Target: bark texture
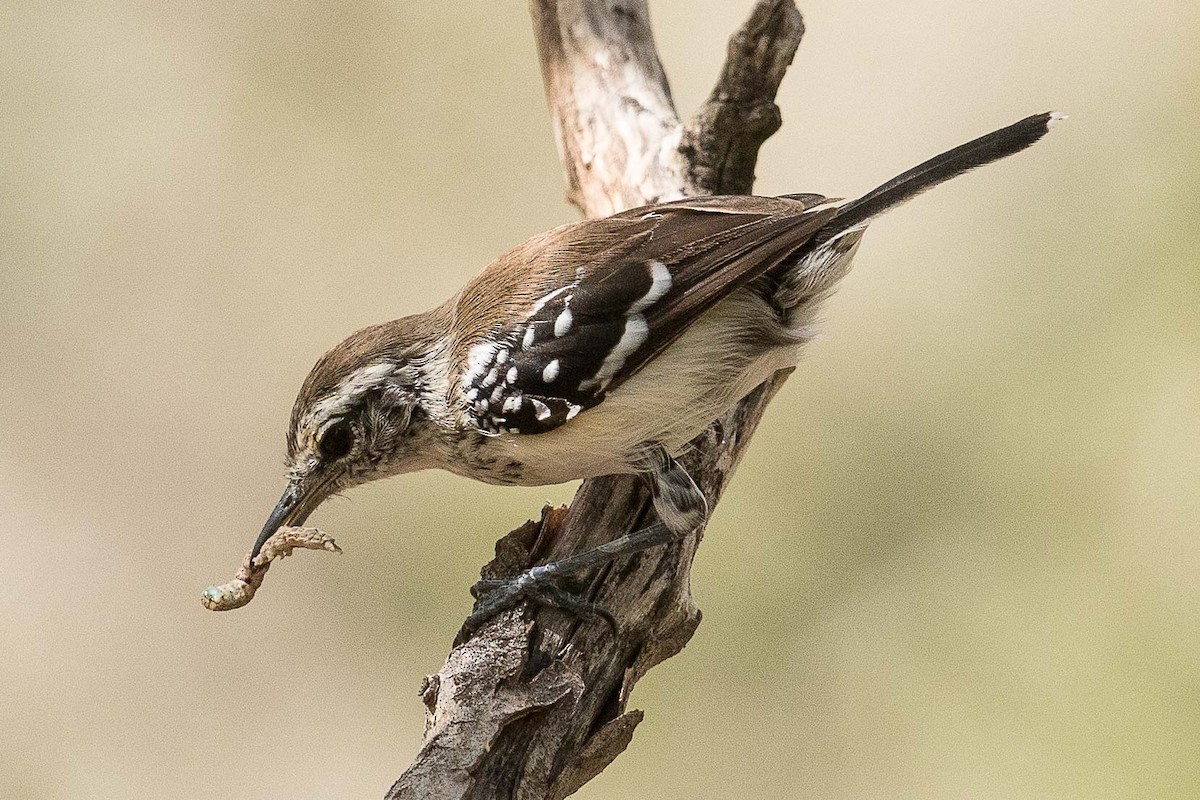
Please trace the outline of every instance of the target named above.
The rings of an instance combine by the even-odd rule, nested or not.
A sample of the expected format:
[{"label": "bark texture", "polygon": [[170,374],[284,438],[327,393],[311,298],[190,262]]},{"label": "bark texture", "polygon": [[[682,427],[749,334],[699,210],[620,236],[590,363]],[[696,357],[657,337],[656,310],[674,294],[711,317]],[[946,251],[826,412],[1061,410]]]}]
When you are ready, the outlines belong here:
[{"label": "bark texture", "polygon": [[[617,638],[601,623],[580,623],[552,609],[524,609],[502,614],[467,642],[458,641],[441,669],[426,679],[420,692],[427,709],[425,740],[414,761],[389,791],[386,798],[555,800],[568,796],[599,773],[627,747],[643,714],[627,708],[633,686],[652,667],[682,650],[702,617],[691,596],[689,574],[702,529],[679,543],[623,559],[583,579],[588,595],[611,611],[621,626]],[[727,59],[715,89],[691,122],[680,122],[653,40],[645,0],[531,0],[530,4],[547,97],[566,175],[568,199],[589,216],[603,216],[646,203],[692,195],[750,193],[758,148],[781,124],[774,96],[804,32],[794,0],[760,0],[730,41]],[[497,542],[497,557],[483,569],[484,577],[510,576],[530,566],[583,550],[643,526],[654,517],[647,491],[635,477],[607,477],[585,481],[569,508],[551,508]],[[681,460],[715,507],[768,403],[787,375],[780,372],[698,437]]]}]

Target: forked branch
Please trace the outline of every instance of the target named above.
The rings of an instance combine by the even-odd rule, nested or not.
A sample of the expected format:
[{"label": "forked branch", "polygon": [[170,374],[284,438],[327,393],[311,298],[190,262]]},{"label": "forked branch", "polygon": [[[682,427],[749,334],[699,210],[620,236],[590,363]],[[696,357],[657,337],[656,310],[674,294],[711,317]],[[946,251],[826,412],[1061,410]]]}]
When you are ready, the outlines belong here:
[{"label": "forked branch", "polygon": [[[690,595],[690,568],[702,530],[680,543],[646,551],[600,570],[590,578],[589,596],[612,612],[621,626],[617,638],[602,624],[582,624],[551,609],[505,612],[466,643],[458,642],[438,673],[427,678],[420,692],[428,710],[424,742],[413,763],[387,794],[388,799],[520,798],[526,800],[566,797],[600,772],[627,747],[643,713],[626,709],[633,686],[650,668],[679,652],[693,635],[701,616]],[[699,194],[749,193],[759,146],[780,126],[775,94],[804,32],[793,0],[760,0],[732,39],[719,83],[694,120],[685,126],[678,119],[652,37],[645,0],[530,0],[548,102],[567,178],[568,198],[588,216],[602,216],[645,203]],[[545,509],[539,523],[528,523],[501,539],[483,577],[511,576],[526,567],[584,550],[644,525],[653,512],[647,492],[635,478],[607,477],[585,481],[569,509]],[[780,372],[697,438],[682,461],[715,508],[768,402],[787,375]]]}]

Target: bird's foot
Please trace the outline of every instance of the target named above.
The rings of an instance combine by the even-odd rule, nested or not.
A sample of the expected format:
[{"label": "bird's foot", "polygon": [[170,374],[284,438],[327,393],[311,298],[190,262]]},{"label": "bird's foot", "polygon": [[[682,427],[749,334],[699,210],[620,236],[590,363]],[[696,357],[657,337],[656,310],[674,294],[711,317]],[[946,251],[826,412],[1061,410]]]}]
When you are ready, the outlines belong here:
[{"label": "bird's foot", "polygon": [[508,579],[485,579],[478,581],[470,591],[476,599],[475,607],[464,623],[459,639],[466,641],[498,614],[510,610],[526,600],[536,606],[551,607],[565,612],[583,621],[602,620],[617,636],[618,624],[612,614],[598,604],[588,600],[579,593],[568,590],[559,585],[563,576],[543,567],[534,567]]}]

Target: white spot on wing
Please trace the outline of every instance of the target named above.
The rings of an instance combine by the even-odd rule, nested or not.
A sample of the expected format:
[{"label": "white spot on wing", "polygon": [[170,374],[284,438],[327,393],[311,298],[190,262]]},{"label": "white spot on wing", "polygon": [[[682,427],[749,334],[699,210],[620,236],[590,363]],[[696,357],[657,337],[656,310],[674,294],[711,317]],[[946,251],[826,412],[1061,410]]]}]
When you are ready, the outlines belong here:
[{"label": "white spot on wing", "polygon": [[555,298],[573,288],[576,284],[572,283],[555,290],[544,296],[536,302],[529,316],[536,314],[547,304]]},{"label": "white spot on wing", "polygon": [[518,371],[516,366],[513,366],[507,371],[506,378],[507,383],[512,384],[516,382],[518,377]]},{"label": "white spot on wing", "polygon": [[627,359],[646,341],[649,331],[645,318],[635,313],[627,319],[621,338],[605,358],[595,376],[581,383],[580,388],[586,390],[606,387],[613,377],[624,365]]},{"label": "white spot on wing", "polygon": [[581,405],[570,404],[568,413],[566,416],[566,420],[570,420],[579,414],[582,409]]},{"label": "white spot on wing", "polygon": [[490,341],[484,341],[472,347],[467,356],[468,368],[464,374],[463,383],[468,386],[476,382],[477,378],[484,373],[495,361],[496,352],[499,347],[497,343]]},{"label": "white spot on wing", "polygon": [[522,404],[522,394],[518,393],[508,397],[503,404],[502,411],[505,413],[513,413],[518,412]]},{"label": "white spot on wing", "polygon": [[628,314],[639,314],[663,296],[670,288],[672,284],[672,278],[669,270],[663,261],[653,260],[648,263],[648,267],[652,281],[651,286],[645,295],[630,307]]},{"label": "white spot on wing", "polygon": [[544,420],[551,416],[551,410],[547,404],[535,398],[530,398],[532,404],[535,410],[537,420]]},{"label": "white spot on wing", "polygon": [[543,382],[548,384],[553,382],[558,376],[560,368],[560,363],[559,359],[554,359],[545,366],[542,375]]},{"label": "white spot on wing", "polygon": [[533,344],[535,339],[535,332],[534,325],[530,323],[523,337],[522,343],[522,347],[526,349],[530,348]]},{"label": "white spot on wing", "polygon": [[494,366],[481,381],[480,384],[484,389],[495,384],[498,379],[498,368]]},{"label": "white spot on wing", "polygon": [[509,348],[505,347],[498,350],[495,359],[495,364],[500,365],[504,364],[507,360],[509,352]]},{"label": "white spot on wing", "polygon": [[643,344],[648,336],[649,329],[644,317],[640,315],[632,315],[627,320],[622,337],[617,344],[609,358],[619,358],[622,364],[633,352]]},{"label": "white spot on wing", "polygon": [[567,333],[571,327],[573,319],[573,315],[568,307],[560,313],[556,319],[554,327],[554,333],[555,337],[561,337]]}]

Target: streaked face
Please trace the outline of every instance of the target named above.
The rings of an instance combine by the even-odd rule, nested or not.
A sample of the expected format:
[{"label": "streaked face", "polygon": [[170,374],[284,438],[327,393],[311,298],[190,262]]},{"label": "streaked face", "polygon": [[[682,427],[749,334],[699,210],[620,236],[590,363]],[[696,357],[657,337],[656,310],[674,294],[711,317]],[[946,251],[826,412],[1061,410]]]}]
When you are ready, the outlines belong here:
[{"label": "streaked face", "polygon": [[380,361],[354,369],[334,386],[321,392],[310,392],[311,379],[297,398],[288,435],[288,485],[252,550],[256,556],[263,543],[281,526],[301,525],[326,498],[365,482],[422,468],[422,454],[432,427],[417,406],[419,371],[414,365]]}]

